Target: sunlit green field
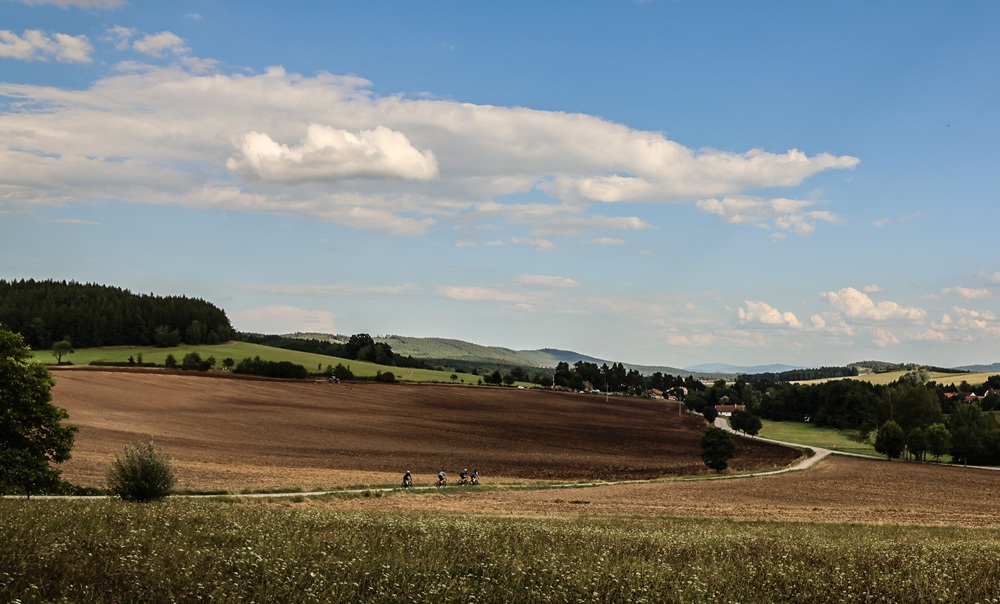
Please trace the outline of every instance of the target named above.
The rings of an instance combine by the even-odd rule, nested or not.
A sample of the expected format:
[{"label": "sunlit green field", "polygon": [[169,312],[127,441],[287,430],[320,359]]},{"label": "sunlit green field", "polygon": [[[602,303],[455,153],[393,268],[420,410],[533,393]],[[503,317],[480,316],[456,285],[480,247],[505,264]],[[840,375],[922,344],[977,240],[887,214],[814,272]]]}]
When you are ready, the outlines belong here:
[{"label": "sunlit green field", "polygon": [[758,436],[776,440],[825,448],[836,451],[872,455],[879,455],[871,444],[859,442],[857,438],[857,431],[820,427],[808,423],[798,422],[781,422],[769,420],[762,420],[763,426]]},{"label": "sunlit green field", "polygon": [[994,562],[1000,558],[1000,534],[997,530],[766,522],[762,523],[658,518],[532,519],[433,513],[340,512],[296,503],[281,507],[255,502],[179,501],[142,505],[102,499],[94,501],[0,501],[0,601],[9,602],[598,602],[805,602],[996,602],[1000,581]]},{"label": "sunlit green field", "polygon": [[[964,381],[974,386],[983,384],[989,377],[1000,374],[996,372],[974,373],[964,373],[958,374],[952,373],[930,372],[929,379],[943,385],[958,385]],[[894,382],[907,373],[906,371],[867,374],[852,377],[797,381],[796,383],[808,385],[826,382],[832,379],[850,379],[866,381],[876,385],[884,385]]]},{"label": "sunlit green field", "polygon": [[[219,368],[223,359],[231,358],[238,363],[242,359],[258,356],[265,361],[287,361],[304,366],[308,371],[318,372],[330,365],[335,366],[339,363],[347,367],[358,377],[373,377],[378,372],[391,372],[400,380],[409,381],[477,384],[480,377],[469,374],[382,366],[366,362],[342,359],[318,354],[294,351],[242,342],[232,342],[227,344],[207,346],[195,346],[183,345],[172,348],[138,347],[113,347],[81,349],[63,358],[64,362],[69,361],[76,365],[86,365],[94,361],[125,362],[131,357],[138,362],[140,355],[143,362],[163,365],[168,354],[172,354],[179,364],[186,354],[196,352],[204,359],[214,357]],[[56,364],[51,351],[34,351],[35,358],[45,363]],[[456,374],[456,381],[450,378]]]}]

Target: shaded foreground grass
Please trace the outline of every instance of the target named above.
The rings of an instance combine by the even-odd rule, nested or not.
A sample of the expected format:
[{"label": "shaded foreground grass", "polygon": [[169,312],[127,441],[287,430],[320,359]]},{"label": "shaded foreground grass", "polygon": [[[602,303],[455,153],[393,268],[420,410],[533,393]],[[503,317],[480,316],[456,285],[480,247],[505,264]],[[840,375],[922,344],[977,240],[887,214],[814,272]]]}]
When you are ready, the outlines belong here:
[{"label": "shaded foreground grass", "polygon": [[0,500],[0,600],[25,602],[358,602],[932,602],[989,602],[1000,590],[1000,577],[992,563],[1000,557],[1000,531],[916,527],[739,522],[649,518],[529,519],[434,513],[336,512],[309,504],[279,506],[257,502],[173,501],[142,505],[111,500],[71,501]]}]

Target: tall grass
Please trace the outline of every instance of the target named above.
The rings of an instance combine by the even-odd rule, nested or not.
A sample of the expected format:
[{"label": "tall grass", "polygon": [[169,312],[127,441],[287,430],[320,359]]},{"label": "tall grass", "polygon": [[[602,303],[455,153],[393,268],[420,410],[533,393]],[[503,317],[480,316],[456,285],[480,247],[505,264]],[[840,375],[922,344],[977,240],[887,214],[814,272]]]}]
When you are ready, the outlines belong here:
[{"label": "tall grass", "polygon": [[298,505],[175,500],[142,506],[113,500],[41,501],[1,500],[0,505],[0,601],[19,602],[808,602],[995,602],[1000,585],[994,562],[1000,557],[1000,530],[828,525],[635,518],[589,519],[523,519],[430,513],[341,512]]}]

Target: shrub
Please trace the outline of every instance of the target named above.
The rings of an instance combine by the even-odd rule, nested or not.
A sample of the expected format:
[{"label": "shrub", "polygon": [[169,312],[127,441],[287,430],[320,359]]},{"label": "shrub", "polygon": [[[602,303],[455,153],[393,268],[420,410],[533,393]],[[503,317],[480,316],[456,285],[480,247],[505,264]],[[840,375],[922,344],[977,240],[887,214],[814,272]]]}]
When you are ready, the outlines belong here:
[{"label": "shrub", "polygon": [[155,449],[152,442],[131,446],[126,443],[122,454],[116,457],[107,473],[107,481],[109,489],[124,500],[143,502],[161,499],[167,496],[175,484],[175,476],[168,457],[163,453]]}]

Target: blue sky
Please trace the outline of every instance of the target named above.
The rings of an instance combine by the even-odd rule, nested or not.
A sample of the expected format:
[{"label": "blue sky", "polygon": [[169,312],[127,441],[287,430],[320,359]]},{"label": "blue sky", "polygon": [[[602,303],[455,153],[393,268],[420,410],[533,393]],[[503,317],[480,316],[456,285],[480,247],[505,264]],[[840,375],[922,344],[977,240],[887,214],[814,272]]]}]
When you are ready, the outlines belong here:
[{"label": "blue sky", "polygon": [[0,275],[6,278],[55,278],[117,285],[134,291],[201,297],[224,307],[238,330],[449,337],[516,349],[561,348],[628,363],[685,367],[701,363],[835,365],[869,359],[951,365],[1000,361],[1000,255],[996,251],[1000,124],[1000,4],[993,2],[830,3],[681,1],[541,3],[302,2],[289,4],[244,1],[0,0]]}]

